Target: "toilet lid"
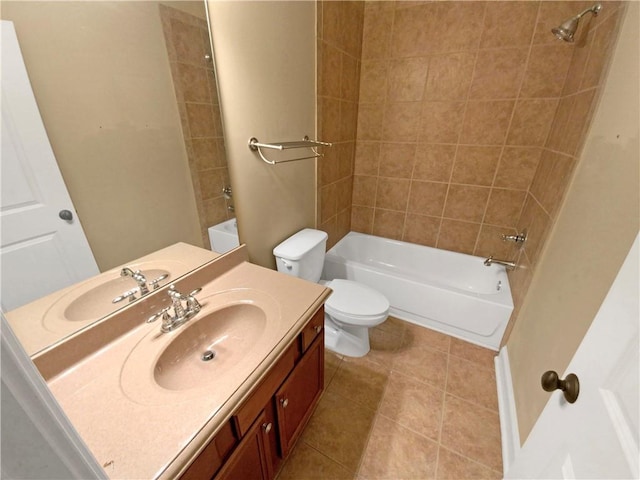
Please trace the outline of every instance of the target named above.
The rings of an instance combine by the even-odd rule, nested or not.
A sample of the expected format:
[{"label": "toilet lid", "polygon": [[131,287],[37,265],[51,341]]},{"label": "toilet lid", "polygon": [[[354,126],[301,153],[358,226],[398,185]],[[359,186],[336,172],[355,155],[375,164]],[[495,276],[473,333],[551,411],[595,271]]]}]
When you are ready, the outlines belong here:
[{"label": "toilet lid", "polygon": [[351,316],[362,317],[378,316],[388,312],[390,305],[385,296],[373,289],[365,285],[352,281],[341,279],[337,279],[330,282],[326,285],[334,291],[325,303],[325,307],[329,310],[337,311]]}]

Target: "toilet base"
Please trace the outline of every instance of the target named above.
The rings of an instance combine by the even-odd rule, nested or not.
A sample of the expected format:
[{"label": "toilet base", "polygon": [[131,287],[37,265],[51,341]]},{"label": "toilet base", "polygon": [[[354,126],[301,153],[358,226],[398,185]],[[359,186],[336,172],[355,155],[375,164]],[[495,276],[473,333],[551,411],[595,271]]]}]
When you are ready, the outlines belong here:
[{"label": "toilet base", "polygon": [[325,314],[325,347],[334,352],[343,355],[351,357],[363,357],[370,351],[369,334],[369,327],[340,325],[333,321],[329,315]]}]

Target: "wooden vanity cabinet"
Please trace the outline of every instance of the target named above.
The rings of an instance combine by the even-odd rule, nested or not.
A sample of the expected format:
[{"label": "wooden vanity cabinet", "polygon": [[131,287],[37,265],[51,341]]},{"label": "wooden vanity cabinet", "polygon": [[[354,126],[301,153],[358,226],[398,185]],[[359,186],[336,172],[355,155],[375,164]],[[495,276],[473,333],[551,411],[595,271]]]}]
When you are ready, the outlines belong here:
[{"label": "wooden vanity cabinet", "polygon": [[223,428],[182,475],[180,480],[210,480],[215,474],[215,480],[243,480],[250,479],[271,480],[301,434],[317,403],[324,387],[324,310],[322,306],[304,327],[300,333]]}]

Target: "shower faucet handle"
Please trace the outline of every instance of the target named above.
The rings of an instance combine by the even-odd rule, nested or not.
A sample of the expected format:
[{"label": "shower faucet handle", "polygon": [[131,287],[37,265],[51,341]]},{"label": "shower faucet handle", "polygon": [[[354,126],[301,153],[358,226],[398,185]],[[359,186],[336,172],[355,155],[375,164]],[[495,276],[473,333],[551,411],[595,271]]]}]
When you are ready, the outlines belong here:
[{"label": "shower faucet handle", "polygon": [[526,230],[524,230],[520,233],[515,235],[510,235],[502,234],[501,237],[504,242],[509,241],[513,242],[517,244],[524,244],[527,238],[527,234]]}]

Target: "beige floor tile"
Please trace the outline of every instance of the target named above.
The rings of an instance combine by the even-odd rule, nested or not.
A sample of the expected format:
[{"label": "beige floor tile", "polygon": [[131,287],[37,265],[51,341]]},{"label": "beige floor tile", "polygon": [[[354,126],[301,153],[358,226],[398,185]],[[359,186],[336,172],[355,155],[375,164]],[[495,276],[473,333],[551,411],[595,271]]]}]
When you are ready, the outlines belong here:
[{"label": "beige floor tile", "polygon": [[376,480],[391,479],[395,480],[406,479],[434,479],[437,457],[437,444],[383,417],[378,416],[361,466],[358,475],[358,479]]},{"label": "beige floor tile", "polygon": [[362,458],[368,437],[373,426],[375,411],[360,405],[342,396],[327,391],[322,397],[304,432],[301,440],[351,471],[355,472]]},{"label": "beige floor tile", "polygon": [[451,450],[498,471],[502,470],[500,429],[498,413],[446,394],[445,400],[443,424],[441,436],[441,444]]},{"label": "beige floor tile", "polygon": [[498,480],[504,477],[501,473],[483,465],[461,456],[440,446],[439,452],[436,478],[439,480]]},{"label": "beige floor tile", "polygon": [[406,345],[416,344],[422,347],[426,347],[445,352],[449,351],[451,337],[433,330],[416,325],[407,323],[403,343]]},{"label": "beige floor tile", "polygon": [[303,442],[298,442],[294,450],[283,466],[277,478],[279,480],[294,480],[317,479],[330,480],[351,480],[356,475],[337,463]]},{"label": "beige floor tile", "polygon": [[325,349],[324,360],[325,360],[324,383],[324,387],[327,388],[333,378],[339,367],[343,357],[329,350]]},{"label": "beige floor tile", "polygon": [[436,441],[439,439],[444,401],[444,391],[412,379],[397,372],[392,372],[381,404],[379,409],[379,413],[389,419],[401,425]]},{"label": "beige floor tile", "polygon": [[488,368],[494,368],[494,358],[497,354],[497,352],[473,344],[456,338],[451,338],[450,354],[478,364]]},{"label": "beige floor tile", "polygon": [[365,407],[376,410],[382,399],[390,372],[389,368],[369,360],[367,357],[355,358],[345,357],[341,363],[327,391],[335,393]]},{"label": "beige floor tile", "polygon": [[421,346],[419,342],[412,342],[404,343],[402,348],[394,355],[392,366],[393,370],[427,383],[444,390],[445,386],[448,357],[447,353],[429,348]]},{"label": "beige floor tile", "polygon": [[390,316],[381,324],[374,328],[396,336],[402,336],[408,323],[401,320],[391,316]]},{"label": "beige floor tile", "polygon": [[498,407],[495,373],[492,369],[482,367],[476,364],[454,356],[449,357],[448,373],[446,391],[450,394],[472,402],[489,409],[497,411]]},{"label": "beige floor tile", "polygon": [[370,350],[366,357],[368,359],[382,365],[391,365],[395,354],[402,345],[403,334],[398,335],[378,328],[369,330]]}]

